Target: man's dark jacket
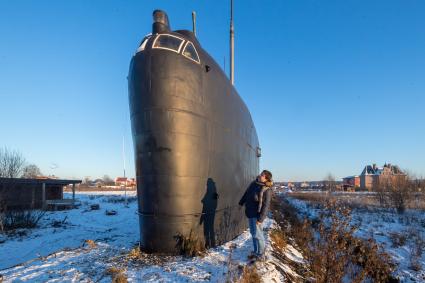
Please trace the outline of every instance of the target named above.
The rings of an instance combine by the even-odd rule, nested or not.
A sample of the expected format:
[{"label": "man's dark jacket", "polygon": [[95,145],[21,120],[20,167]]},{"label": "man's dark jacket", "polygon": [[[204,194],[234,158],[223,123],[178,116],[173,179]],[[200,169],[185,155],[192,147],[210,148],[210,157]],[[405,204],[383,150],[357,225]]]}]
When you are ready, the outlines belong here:
[{"label": "man's dark jacket", "polygon": [[262,204],[260,212],[258,211],[259,205],[259,199],[261,194],[261,190],[264,184],[257,181],[253,181],[247,189],[240,201],[239,200],[239,205],[245,205],[245,215],[249,218],[257,218],[257,221],[262,222],[266,217],[269,209],[271,197],[271,188],[269,188],[263,192],[262,200]]}]

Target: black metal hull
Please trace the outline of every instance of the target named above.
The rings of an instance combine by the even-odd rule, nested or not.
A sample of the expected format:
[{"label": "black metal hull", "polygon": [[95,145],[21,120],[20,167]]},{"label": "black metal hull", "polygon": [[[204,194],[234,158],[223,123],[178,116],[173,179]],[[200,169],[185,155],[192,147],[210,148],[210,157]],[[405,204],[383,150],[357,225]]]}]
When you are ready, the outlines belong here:
[{"label": "black metal hull", "polygon": [[232,239],[246,229],[246,222],[243,209],[239,207],[238,202],[247,187],[259,172],[259,159],[257,155],[258,139],[249,111],[221,69],[199,45],[193,37],[187,38],[187,31],[182,34],[167,32],[190,40],[195,44],[202,64],[197,64],[178,53],[159,49],[151,49],[152,39],[147,45],[145,50],[136,54],[131,61],[129,75],[129,96],[136,169],[141,238],[140,243],[142,249],[148,252],[169,253],[178,253],[182,238],[190,238],[208,247],[217,245]]}]

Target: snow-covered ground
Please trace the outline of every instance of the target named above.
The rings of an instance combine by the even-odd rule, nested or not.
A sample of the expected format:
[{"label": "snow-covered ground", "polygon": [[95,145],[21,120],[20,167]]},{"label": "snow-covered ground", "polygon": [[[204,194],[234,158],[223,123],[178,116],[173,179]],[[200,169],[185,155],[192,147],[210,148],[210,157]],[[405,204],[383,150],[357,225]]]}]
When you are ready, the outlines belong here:
[{"label": "snow-covered ground", "polygon": [[[390,254],[397,265],[396,275],[400,278],[401,282],[425,282],[425,242],[420,242],[425,240],[425,211],[419,210],[408,210],[403,214],[399,214],[392,210],[367,206],[357,208],[352,210],[352,223],[360,226],[355,235],[366,239],[372,238],[378,242],[386,252]],[[292,205],[296,207],[300,214],[311,219],[318,216],[320,212],[318,206],[305,201],[289,197],[288,199]],[[412,257],[418,245],[422,245],[419,257]],[[412,269],[412,259],[418,263],[417,270]],[[351,198],[361,197],[361,194],[351,193]],[[395,246],[394,239],[400,239]]]},{"label": "snow-covered ground", "polygon": [[[145,255],[142,261],[128,261],[128,253],[137,245],[139,238],[139,227],[135,192],[128,193],[128,207],[123,202],[123,192],[86,192],[75,195],[83,204],[77,209],[51,212],[47,212],[42,219],[38,228],[25,230],[22,234],[2,239],[6,242],[0,243],[0,272],[5,282],[110,282],[112,277],[105,272],[110,267],[122,267],[129,282],[185,282],[200,281],[223,282],[231,276],[240,274],[247,261],[247,256],[252,249],[252,241],[247,231],[232,241],[210,250],[203,256],[188,258],[180,256],[165,256]],[[272,248],[267,235],[267,260],[256,264],[257,271],[264,282],[285,282],[285,272],[297,277],[288,264],[280,262],[272,256]],[[302,262],[302,255],[289,245],[284,252],[289,261]],[[265,231],[269,230],[275,223],[269,218],[265,224]],[[105,210],[115,210],[118,214],[110,216],[105,215]],[[91,204],[100,204],[100,210],[90,210]],[[86,240],[93,240],[95,245],[87,244]]]}]

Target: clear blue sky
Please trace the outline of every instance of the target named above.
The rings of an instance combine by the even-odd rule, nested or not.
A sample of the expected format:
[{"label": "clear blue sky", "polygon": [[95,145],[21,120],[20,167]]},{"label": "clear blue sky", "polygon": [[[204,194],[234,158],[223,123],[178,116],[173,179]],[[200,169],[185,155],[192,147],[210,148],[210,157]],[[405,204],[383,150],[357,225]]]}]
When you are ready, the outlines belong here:
[{"label": "clear blue sky", "polygon": [[[425,177],[425,0],[347,1],[257,1],[235,0],[236,62],[235,85],[250,110],[256,126],[263,154],[260,167],[270,169],[277,180],[321,180],[329,171],[338,177],[360,173],[365,164],[391,162]],[[45,174],[54,174],[61,177],[95,178],[108,174],[113,177],[122,174],[122,141],[125,137],[127,175],[134,176],[134,167],[129,115],[126,78],[130,59],[142,37],[151,31],[152,11],[157,8],[167,11],[173,29],[191,29],[191,10],[197,11],[197,30],[200,43],[221,65],[228,56],[229,1],[35,1],[0,1],[0,145],[21,151],[28,161],[37,164]]]}]

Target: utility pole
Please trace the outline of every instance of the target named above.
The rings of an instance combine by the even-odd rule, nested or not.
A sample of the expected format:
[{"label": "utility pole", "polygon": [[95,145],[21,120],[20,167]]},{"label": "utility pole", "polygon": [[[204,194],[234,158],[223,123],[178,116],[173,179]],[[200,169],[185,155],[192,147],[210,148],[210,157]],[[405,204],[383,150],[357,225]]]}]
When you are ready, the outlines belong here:
[{"label": "utility pole", "polygon": [[[123,167],[124,179],[126,179],[125,164],[125,150],[124,139],[124,135],[123,138],[123,146],[122,148],[123,152],[122,150],[123,158]],[[125,196],[125,207],[128,207],[127,194],[127,189],[126,191],[127,185],[127,179],[124,184]]]}]

